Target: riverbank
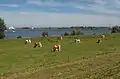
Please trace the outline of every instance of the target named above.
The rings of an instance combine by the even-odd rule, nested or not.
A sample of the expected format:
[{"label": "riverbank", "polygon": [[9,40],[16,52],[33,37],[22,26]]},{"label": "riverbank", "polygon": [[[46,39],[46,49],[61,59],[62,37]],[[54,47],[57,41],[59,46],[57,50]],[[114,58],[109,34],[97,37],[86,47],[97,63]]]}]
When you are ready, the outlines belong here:
[{"label": "riverbank", "polygon": [[[38,37],[42,35],[42,32],[48,32],[48,35],[51,36],[60,36],[65,34],[65,32],[70,33],[75,29],[68,29],[54,30],[35,30],[37,29],[31,30],[29,29],[25,30],[27,29],[22,30],[18,29],[20,30],[14,30],[14,33],[13,30],[8,30],[10,31],[5,32],[6,38],[16,38],[17,36],[28,37]],[[101,34],[110,34],[111,32],[112,31],[107,28],[103,28],[101,29],[93,29],[95,30],[87,29],[89,30],[83,29],[85,30],[81,29],[82,30],[78,29],[76,30],[81,30],[79,31],[85,35]]]}]

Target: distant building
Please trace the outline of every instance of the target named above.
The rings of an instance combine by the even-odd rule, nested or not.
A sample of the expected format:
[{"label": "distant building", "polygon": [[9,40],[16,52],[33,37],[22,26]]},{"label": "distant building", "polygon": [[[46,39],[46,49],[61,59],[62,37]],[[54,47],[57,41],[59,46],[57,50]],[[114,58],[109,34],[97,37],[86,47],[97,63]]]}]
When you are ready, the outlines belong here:
[{"label": "distant building", "polygon": [[16,29],[12,26],[7,29],[11,30],[15,30]]},{"label": "distant building", "polygon": [[33,29],[35,29],[35,27],[30,28]]}]

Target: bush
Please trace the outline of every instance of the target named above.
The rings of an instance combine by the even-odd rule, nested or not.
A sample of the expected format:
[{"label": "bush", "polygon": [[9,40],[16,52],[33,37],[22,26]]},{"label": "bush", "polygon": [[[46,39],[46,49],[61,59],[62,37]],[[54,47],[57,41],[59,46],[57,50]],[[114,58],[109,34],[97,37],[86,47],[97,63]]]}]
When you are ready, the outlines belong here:
[{"label": "bush", "polygon": [[22,38],[22,36],[17,36],[17,40],[18,39]]},{"label": "bush", "polygon": [[48,32],[42,32],[42,36],[44,37],[48,37]]},{"label": "bush", "polygon": [[65,32],[64,35],[65,36],[69,36],[69,33]]},{"label": "bush", "polygon": [[116,33],[120,32],[120,27],[118,26],[114,26],[116,27],[112,27],[112,29],[111,33]]},{"label": "bush", "polygon": [[85,33],[83,33],[79,31],[78,32],[77,30],[76,35],[83,35]]},{"label": "bush", "polygon": [[73,30],[71,33],[71,35],[83,35],[85,33],[80,32],[80,30]]}]

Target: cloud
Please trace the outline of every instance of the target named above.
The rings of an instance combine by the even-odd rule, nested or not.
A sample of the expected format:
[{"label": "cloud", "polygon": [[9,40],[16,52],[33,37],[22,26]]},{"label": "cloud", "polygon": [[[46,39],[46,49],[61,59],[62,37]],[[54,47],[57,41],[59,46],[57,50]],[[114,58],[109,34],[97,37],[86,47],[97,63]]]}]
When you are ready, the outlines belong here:
[{"label": "cloud", "polygon": [[[82,9],[90,12],[92,12],[97,14],[103,14],[103,15],[107,15],[108,14],[108,15],[118,16],[119,15],[120,16],[120,11],[119,12],[120,8],[119,7],[120,7],[120,1],[119,0],[93,0],[94,1],[94,4],[89,4],[86,6],[83,5],[83,6],[76,5],[75,8],[77,8],[77,9]],[[118,9],[116,10],[116,9]],[[119,9],[119,10],[118,10]]]},{"label": "cloud", "polygon": [[[40,7],[42,6],[47,7],[53,7],[57,9],[59,8],[58,7],[58,6],[61,7],[63,7],[58,9],[61,11],[62,12],[64,12],[63,9],[64,8],[66,8],[65,12],[75,9],[74,12],[81,12],[81,10],[83,10],[87,12],[88,13],[93,12],[91,13],[102,14],[116,15],[120,15],[119,13],[120,13],[120,1],[118,0],[43,0],[45,1],[39,0],[29,0],[25,3],[28,5],[36,5]],[[57,10],[53,10],[52,9],[50,10],[55,11]],[[119,10],[115,10],[115,9],[119,9]]]},{"label": "cloud", "polygon": [[[9,24],[13,24],[15,23],[16,25],[25,24],[39,24],[45,26],[43,25],[50,26],[64,26],[81,25],[113,25],[120,24],[120,0],[25,0],[24,2],[24,4],[22,0],[22,4],[0,4],[0,8],[2,5],[3,9],[2,7],[0,10],[4,12],[0,12],[0,15],[5,18],[6,22]],[[6,12],[4,11],[8,10],[11,12]],[[4,10],[4,7],[9,7],[10,8],[5,8]],[[16,7],[17,7],[17,9],[13,9]],[[91,17],[92,19],[92,20],[90,19]],[[17,11],[19,12],[16,12]]]},{"label": "cloud", "polygon": [[[38,11],[40,10],[44,12],[55,12],[57,11],[66,13],[67,12],[82,13],[89,13],[87,14],[91,13],[101,15],[99,14],[105,15],[103,14],[108,15],[106,14],[116,16],[117,14],[117,16],[119,15],[120,17],[120,0],[24,0],[24,3],[20,5],[18,4],[0,4],[0,6],[5,7],[15,8],[20,7],[20,10],[35,11],[35,10]],[[3,9],[4,11],[4,8]]]},{"label": "cloud", "polygon": [[31,14],[28,12],[18,12],[21,14],[25,15],[26,14]]},{"label": "cloud", "polygon": [[99,26],[103,26],[116,25],[120,24],[120,19],[116,17],[112,16],[96,15],[89,15],[74,13],[49,13],[43,12],[39,13],[35,12],[30,13],[25,12],[19,13],[21,12],[0,12],[1,17],[3,17],[4,18],[6,23],[9,24],[17,25],[19,26],[29,24],[27,25],[32,25],[36,24],[42,26],[48,26],[46,27],[50,26],[57,27],[57,26],[62,27],[70,26],[68,27],[75,26],[83,25],[87,26],[90,25]]},{"label": "cloud", "polygon": [[31,4],[41,6],[65,6],[61,3],[59,3],[51,0],[49,1],[44,1],[44,2],[40,0],[29,0],[25,3],[27,4]]},{"label": "cloud", "polygon": [[53,11],[60,11],[60,9],[54,8],[50,9]]},{"label": "cloud", "polygon": [[17,4],[0,4],[1,7],[19,7],[19,5]]},{"label": "cloud", "polygon": [[75,6],[75,8],[81,9],[85,9],[85,7],[83,6]]},{"label": "cloud", "polygon": [[92,1],[84,0],[78,0],[80,1],[76,0],[43,0],[45,1],[41,0],[29,0],[25,3],[28,4],[29,4],[41,6],[62,6],[60,7],[68,6],[72,6],[72,7],[76,5],[80,5],[82,2],[82,4],[86,4],[87,6],[88,3],[92,3]]},{"label": "cloud", "polygon": [[95,4],[98,5],[105,5],[106,3],[106,1],[104,0],[94,0]]}]

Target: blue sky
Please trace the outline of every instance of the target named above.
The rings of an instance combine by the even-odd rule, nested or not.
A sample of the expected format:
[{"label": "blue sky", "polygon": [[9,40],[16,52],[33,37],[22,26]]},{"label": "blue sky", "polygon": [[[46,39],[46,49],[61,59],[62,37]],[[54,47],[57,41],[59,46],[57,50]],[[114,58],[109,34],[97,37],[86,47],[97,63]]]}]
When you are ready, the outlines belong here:
[{"label": "blue sky", "polygon": [[89,26],[87,25],[102,26],[106,26],[119,25],[120,23],[120,0],[0,0],[0,17],[4,18],[5,21],[7,25],[14,25],[18,26],[27,25],[32,25],[49,26],[63,26],[61,27],[68,26],[77,26],[82,25]]}]

